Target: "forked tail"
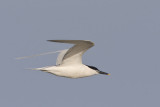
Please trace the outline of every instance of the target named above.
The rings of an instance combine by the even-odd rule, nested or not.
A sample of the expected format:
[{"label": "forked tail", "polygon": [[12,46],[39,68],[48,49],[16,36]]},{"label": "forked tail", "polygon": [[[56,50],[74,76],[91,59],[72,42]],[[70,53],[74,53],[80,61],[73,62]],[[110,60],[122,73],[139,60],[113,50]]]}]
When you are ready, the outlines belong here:
[{"label": "forked tail", "polygon": [[42,68],[25,68],[28,70],[42,70]]}]

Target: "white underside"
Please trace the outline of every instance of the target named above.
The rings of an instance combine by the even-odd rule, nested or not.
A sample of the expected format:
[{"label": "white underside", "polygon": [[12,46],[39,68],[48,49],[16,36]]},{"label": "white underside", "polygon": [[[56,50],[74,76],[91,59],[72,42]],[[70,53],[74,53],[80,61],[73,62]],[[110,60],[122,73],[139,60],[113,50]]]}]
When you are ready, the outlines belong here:
[{"label": "white underside", "polygon": [[71,78],[80,78],[90,76],[97,74],[99,73],[97,72],[94,70],[93,70],[86,66],[82,64],[77,64],[79,65],[74,64],[76,65],[66,65],[52,66],[40,68],[36,68],[35,70],[40,70],[42,71],[51,73],[55,75],[60,76]]},{"label": "white underside", "polygon": [[[87,50],[93,46],[94,46],[94,43],[90,41],[82,40],[48,40],[52,42],[56,42],[65,43],[73,44],[75,45],[70,48],[65,50],[60,51],[60,54],[59,54],[57,59],[56,66],[51,66],[40,68],[32,69],[35,70],[40,70],[42,71],[51,73],[55,75],[60,76],[71,78],[78,78],[90,76],[91,76],[99,73],[97,71],[92,69],[87,66],[82,64],[82,56]],[[35,55],[37,56],[47,54],[49,53],[44,53],[42,54]],[[54,53],[56,52],[51,52]]]}]

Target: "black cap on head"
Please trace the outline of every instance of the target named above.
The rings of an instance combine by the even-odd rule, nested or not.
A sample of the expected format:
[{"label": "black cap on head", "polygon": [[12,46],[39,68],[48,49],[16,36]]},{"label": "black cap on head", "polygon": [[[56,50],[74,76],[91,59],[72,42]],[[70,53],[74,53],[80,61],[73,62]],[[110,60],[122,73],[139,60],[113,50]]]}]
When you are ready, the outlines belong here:
[{"label": "black cap on head", "polygon": [[99,72],[99,74],[109,75],[111,74],[101,71],[97,71]]},{"label": "black cap on head", "polygon": [[110,75],[110,74],[99,70],[99,69],[93,66],[85,65],[92,69],[97,71],[99,74]]},{"label": "black cap on head", "polygon": [[99,72],[98,68],[97,68],[93,66],[85,65],[94,70],[98,70]]}]

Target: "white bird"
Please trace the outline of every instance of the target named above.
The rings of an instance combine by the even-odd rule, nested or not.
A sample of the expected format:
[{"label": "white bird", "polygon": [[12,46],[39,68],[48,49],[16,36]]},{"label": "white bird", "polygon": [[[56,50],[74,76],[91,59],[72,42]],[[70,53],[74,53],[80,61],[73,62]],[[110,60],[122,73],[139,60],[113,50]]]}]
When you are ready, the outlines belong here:
[{"label": "white bird", "polygon": [[95,67],[94,66],[84,65],[82,62],[82,56],[87,50],[93,46],[94,46],[94,43],[90,41],[84,40],[47,40],[51,42],[56,42],[65,43],[74,44],[74,46],[69,49],[62,50],[58,56],[55,66],[50,66],[39,68],[31,69],[34,70],[40,70],[46,72],[51,73],[55,75],[70,78],[78,78],[91,76],[96,74],[100,74],[109,75],[111,74],[101,71]]}]

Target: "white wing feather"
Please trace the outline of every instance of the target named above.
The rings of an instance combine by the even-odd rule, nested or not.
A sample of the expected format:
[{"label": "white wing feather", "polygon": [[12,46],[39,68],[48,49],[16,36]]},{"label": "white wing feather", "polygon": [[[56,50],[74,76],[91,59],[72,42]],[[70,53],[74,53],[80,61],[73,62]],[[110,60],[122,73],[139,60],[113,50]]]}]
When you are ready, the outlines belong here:
[{"label": "white wing feather", "polygon": [[64,56],[68,50],[69,49],[64,49],[66,50],[63,50],[59,53],[57,58],[56,65],[61,65],[61,64],[63,60]]},{"label": "white wing feather", "polygon": [[47,41],[56,42],[65,43],[74,44],[74,46],[69,49],[61,50],[53,52],[48,52],[34,55],[30,56],[19,57],[15,59],[23,59],[32,57],[44,55],[51,54],[55,53],[60,52],[60,53],[57,58],[56,65],[69,64],[82,64],[82,56],[84,53],[86,51],[93,46],[94,46],[94,43],[90,41],[82,40],[49,40]]},{"label": "white wing feather", "polygon": [[37,54],[29,56],[18,57],[15,59],[23,59],[35,57],[45,55],[57,53],[62,52],[64,50],[61,50],[57,51],[49,52]]},{"label": "white wing feather", "polygon": [[82,57],[83,53],[93,46],[94,46],[94,43],[90,41],[82,40],[49,40],[47,41],[56,42],[65,43],[74,44],[74,46],[72,47],[66,52],[65,53],[62,60],[61,61],[61,65],[64,64],[62,65],[75,64],[82,64]]}]

